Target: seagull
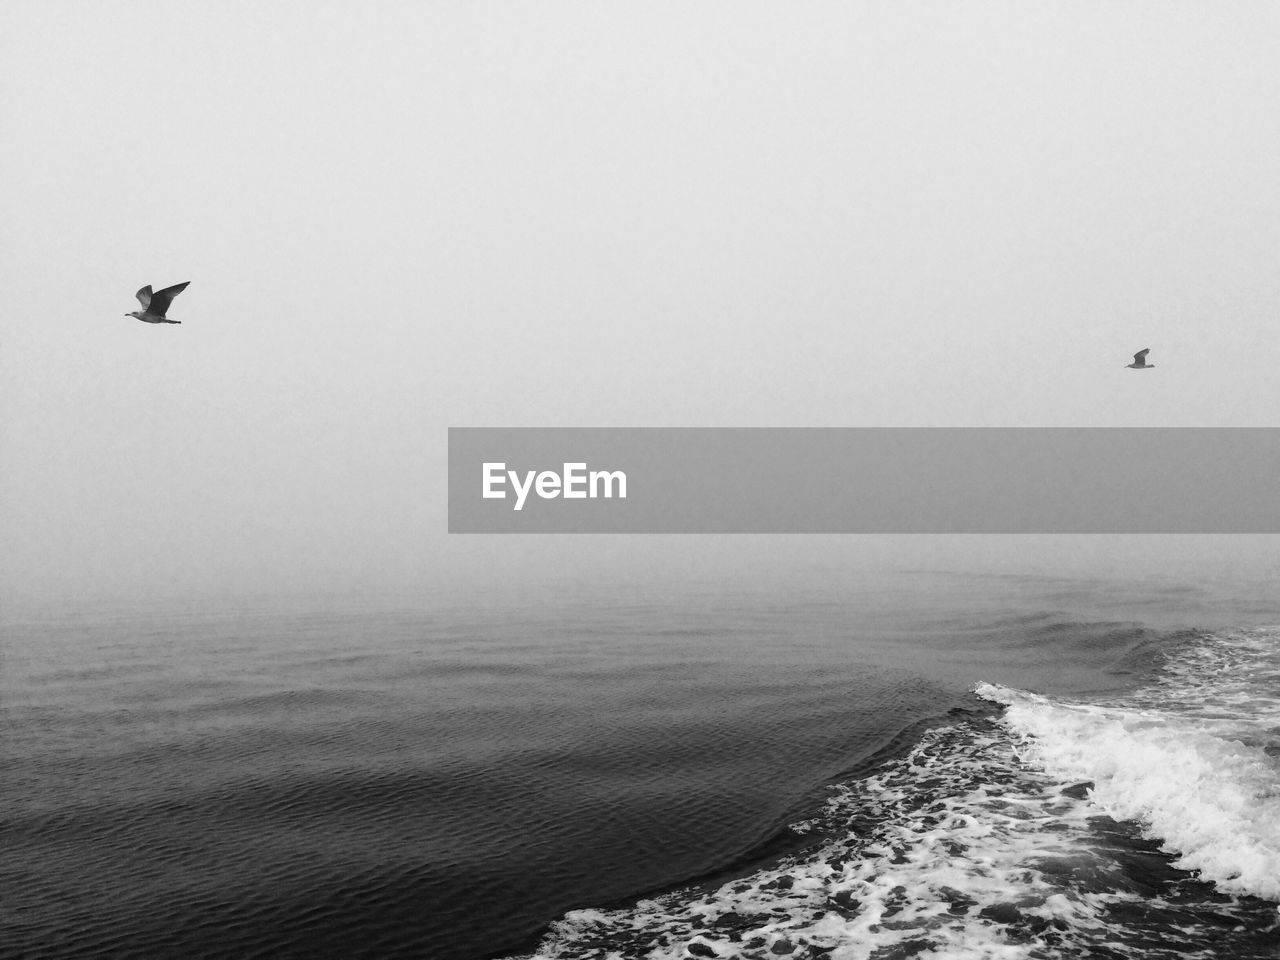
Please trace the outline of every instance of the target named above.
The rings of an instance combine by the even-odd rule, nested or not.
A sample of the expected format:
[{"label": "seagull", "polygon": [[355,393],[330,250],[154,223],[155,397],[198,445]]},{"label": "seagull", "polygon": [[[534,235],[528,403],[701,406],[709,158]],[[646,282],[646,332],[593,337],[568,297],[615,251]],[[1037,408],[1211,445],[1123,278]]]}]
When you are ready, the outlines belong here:
[{"label": "seagull", "polygon": [[1125,366],[1129,368],[1140,369],[1147,369],[1154,368],[1154,364],[1148,364],[1146,361],[1146,356],[1149,352],[1149,348],[1145,348],[1134,354],[1134,362]]},{"label": "seagull", "polygon": [[175,285],[154,293],[150,285],[145,286],[138,291],[136,296],[142,306],[142,310],[130,312],[124,315],[134,317],[144,322],[156,324],[162,323],[177,324],[182,322],[166,318],[166,313],[171,301],[189,285],[189,281]]}]

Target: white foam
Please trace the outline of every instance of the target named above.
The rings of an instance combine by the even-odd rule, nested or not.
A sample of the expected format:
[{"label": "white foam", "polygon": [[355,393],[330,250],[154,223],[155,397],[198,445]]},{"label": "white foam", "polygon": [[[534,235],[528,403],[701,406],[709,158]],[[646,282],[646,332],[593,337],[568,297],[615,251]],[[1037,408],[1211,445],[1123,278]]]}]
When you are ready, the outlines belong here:
[{"label": "white foam", "polygon": [[[691,957],[829,956],[835,960],[932,955],[964,960],[1084,955],[1100,944],[1122,958],[1219,956],[1239,939],[1247,956],[1257,956],[1255,935],[1277,929],[1273,910],[1238,893],[1280,900],[1280,776],[1265,747],[1276,742],[1268,702],[1280,672],[1280,641],[1255,638],[1190,645],[1159,682],[1120,703],[1068,703],[985,683],[978,694],[1008,707],[999,722],[975,717],[927,732],[909,753],[880,767],[873,775],[838,786],[820,815],[794,830],[829,838],[812,851],[714,888],[679,890],[618,910],[575,910],[554,925],[535,956],[560,960],[686,960]],[[1226,895],[1170,874],[1166,858],[1146,850],[1121,828],[1099,826],[1099,812],[1139,824],[1180,856],[1176,866],[1199,871]]]},{"label": "white foam", "polygon": [[[649,960],[683,960],[692,956],[744,957],[807,956],[810,947],[844,960],[929,953],[959,960],[1009,958],[1074,952],[1102,939],[1114,942],[1116,933],[1109,910],[1119,904],[1142,910],[1154,902],[1148,895],[1107,885],[1092,890],[1077,875],[1108,871],[1107,857],[1088,845],[1090,808],[1085,800],[1062,792],[1062,783],[1022,766],[1008,739],[993,727],[987,736],[968,728],[942,728],[926,735],[910,754],[874,776],[839,787],[816,824],[838,837],[811,854],[708,891],[678,891],[619,911],[575,910],[556,924],[536,955],[544,958],[643,957]],[[1206,956],[1196,932],[1188,930],[1184,954]]]},{"label": "white foam", "polygon": [[[981,683],[975,691],[984,698],[1007,705],[1003,723],[1020,738],[1022,757],[1065,781],[1092,781],[1091,801],[1113,818],[1140,822],[1147,836],[1161,839],[1164,848],[1179,855],[1175,867],[1196,871],[1223,891],[1280,901],[1280,766],[1259,743],[1235,737],[1254,720],[1243,707],[1256,704],[1244,689],[1236,689],[1237,712],[1226,711],[1227,699],[1220,700],[1210,717],[1204,717],[1205,699],[1186,703],[1185,712],[1170,708],[1176,685],[1165,683],[1163,709],[1057,702],[1034,694]],[[1223,675],[1220,686],[1238,688],[1239,677]]]}]

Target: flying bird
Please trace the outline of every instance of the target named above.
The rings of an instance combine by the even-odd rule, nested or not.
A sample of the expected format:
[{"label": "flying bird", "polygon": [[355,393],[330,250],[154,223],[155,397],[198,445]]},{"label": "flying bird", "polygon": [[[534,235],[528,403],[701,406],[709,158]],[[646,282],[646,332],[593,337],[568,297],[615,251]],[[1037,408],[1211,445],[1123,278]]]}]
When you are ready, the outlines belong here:
[{"label": "flying bird", "polygon": [[1134,362],[1125,366],[1129,368],[1140,369],[1147,369],[1154,368],[1154,364],[1148,364],[1146,361],[1146,356],[1149,352],[1149,348],[1145,348],[1134,354]]},{"label": "flying bird", "polygon": [[182,322],[166,318],[166,313],[173,299],[189,285],[189,280],[153,293],[150,284],[138,290],[136,296],[142,307],[142,311],[134,311],[127,314],[144,322],[156,324],[161,323],[179,324]]}]

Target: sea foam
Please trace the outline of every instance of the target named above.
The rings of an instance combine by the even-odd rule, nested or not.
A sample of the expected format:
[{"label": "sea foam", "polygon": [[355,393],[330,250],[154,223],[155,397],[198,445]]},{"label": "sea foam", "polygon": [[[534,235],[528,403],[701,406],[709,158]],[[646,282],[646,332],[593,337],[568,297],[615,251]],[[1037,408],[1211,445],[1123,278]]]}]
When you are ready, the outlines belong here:
[{"label": "sea foam", "polygon": [[1091,802],[1114,819],[1137,821],[1148,837],[1159,839],[1166,850],[1178,856],[1174,866],[1198,873],[1224,892],[1247,894],[1280,902],[1280,767],[1261,742],[1241,732],[1241,720],[1218,711],[1212,719],[1196,716],[1203,701],[1187,704],[1185,716],[1167,695],[1161,709],[1058,702],[1035,694],[982,683],[974,691],[983,698],[1007,705],[1002,723],[1018,737],[1021,757],[1063,781],[1091,781]]},{"label": "sea foam", "polygon": [[686,960],[693,957],[769,960],[780,956],[860,960],[933,954],[961,960],[1092,955],[1105,944],[1105,955],[1133,960],[1211,960],[1216,956],[1272,957],[1280,920],[1271,901],[1280,900],[1280,802],[1273,690],[1280,663],[1280,635],[1224,639],[1199,635],[1169,658],[1150,685],[1106,701],[1066,702],[989,683],[977,686],[979,696],[1006,706],[1002,714],[961,711],[921,735],[911,750],[834,787],[822,811],[790,828],[814,845],[724,883],[695,884],[618,908],[573,910],[553,925],[533,956],[558,960]]}]

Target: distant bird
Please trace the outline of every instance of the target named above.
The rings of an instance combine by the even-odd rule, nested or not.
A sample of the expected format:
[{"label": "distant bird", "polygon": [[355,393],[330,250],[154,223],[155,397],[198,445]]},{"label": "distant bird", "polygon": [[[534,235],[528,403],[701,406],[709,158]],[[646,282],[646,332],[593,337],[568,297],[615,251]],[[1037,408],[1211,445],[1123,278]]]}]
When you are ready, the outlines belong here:
[{"label": "distant bird", "polygon": [[182,322],[166,318],[166,313],[173,299],[189,285],[189,281],[175,285],[154,293],[150,285],[145,286],[138,291],[136,296],[144,309],[126,314],[144,322],[156,324],[162,323],[177,324]]},{"label": "distant bird", "polygon": [[1148,364],[1146,361],[1146,356],[1149,352],[1149,348],[1146,348],[1134,354],[1134,362],[1125,366],[1129,368],[1140,369],[1147,369],[1154,368],[1154,364]]}]

